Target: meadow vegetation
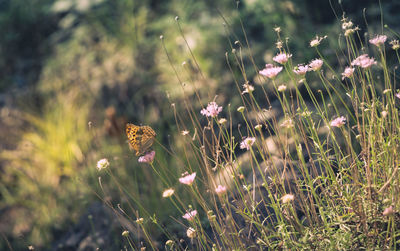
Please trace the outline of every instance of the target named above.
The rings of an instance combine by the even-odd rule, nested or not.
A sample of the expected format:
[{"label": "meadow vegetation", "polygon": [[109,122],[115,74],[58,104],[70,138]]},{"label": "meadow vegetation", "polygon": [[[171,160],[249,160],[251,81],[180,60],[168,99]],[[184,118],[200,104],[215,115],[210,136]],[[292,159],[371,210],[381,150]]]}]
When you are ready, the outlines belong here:
[{"label": "meadow vegetation", "polygon": [[[265,1],[246,1],[237,4],[226,0],[217,3],[169,1],[164,6],[148,1],[41,1],[28,17],[21,1],[9,1],[0,16],[0,27],[8,27],[23,17],[24,28],[35,27],[46,20],[36,50],[6,53],[6,49],[16,42],[22,47],[30,45],[21,34],[0,38],[1,72],[7,75],[0,83],[5,97],[0,112],[3,141],[1,146],[0,219],[1,249],[21,250],[31,246],[38,249],[71,250],[98,247],[102,249],[228,250],[265,249],[321,250],[400,249],[399,164],[400,96],[397,67],[400,62],[398,25],[389,8],[396,6],[395,1],[384,4],[364,2],[369,8],[361,16],[345,14],[339,9],[354,6],[346,0],[341,5],[328,0],[324,8],[310,1],[287,1],[265,5]],[[125,126],[128,122],[152,127],[157,135],[151,148],[139,158],[128,147]],[[82,214],[89,228],[73,245],[65,241],[69,231],[82,223]],[[98,207],[112,222],[99,227]],[[33,67],[20,65],[28,58],[41,60]],[[7,65],[11,53],[15,63]],[[307,17],[305,11],[318,9]],[[324,13],[335,16],[328,21]],[[363,12],[359,4],[356,11]]]}]

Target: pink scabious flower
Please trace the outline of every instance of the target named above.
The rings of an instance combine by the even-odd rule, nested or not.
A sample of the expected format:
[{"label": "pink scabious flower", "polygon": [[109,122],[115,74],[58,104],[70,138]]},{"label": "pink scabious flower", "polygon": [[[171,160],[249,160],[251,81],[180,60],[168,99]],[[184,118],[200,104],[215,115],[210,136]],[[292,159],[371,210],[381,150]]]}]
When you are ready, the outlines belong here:
[{"label": "pink scabious flower", "polygon": [[310,70],[317,71],[322,67],[323,63],[324,62],[320,59],[316,59],[312,60],[309,64],[309,67],[312,69]]},{"label": "pink scabious flower", "polygon": [[181,217],[183,217],[183,218],[189,221],[190,221],[194,220],[197,214],[197,210],[191,210],[193,211],[189,211]]},{"label": "pink scabious flower", "polygon": [[305,75],[307,71],[308,73],[309,69],[309,66],[307,65],[304,66],[303,64],[298,64],[300,65],[296,66],[294,70],[292,71],[298,75]]},{"label": "pink scabious flower", "polygon": [[395,94],[396,97],[400,99],[400,92],[396,93],[398,94]]},{"label": "pink scabious flower", "polygon": [[244,139],[240,144],[240,149],[245,149],[250,150],[251,146],[254,144],[256,139],[253,137],[248,137]]},{"label": "pink scabious flower", "polygon": [[378,64],[377,63],[371,56],[371,58],[366,54],[362,54],[364,55],[361,55],[352,61],[351,65],[354,66],[360,66],[362,68],[368,68],[374,64]]},{"label": "pink scabious flower", "polygon": [[387,39],[387,36],[385,35],[376,35],[374,38],[369,40],[370,43],[378,47],[381,45],[383,45]]},{"label": "pink scabious flower", "polygon": [[201,114],[208,117],[215,117],[222,111],[222,107],[217,105],[217,103],[215,102],[210,102],[207,107],[207,108],[201,110]]},{"label": "pink scabious flower", "polygon": [[195,172],[191,174],[188,174],[180,178],[179,177],[179,182],[186,185],[192,185],[192,183],[193,183],[196,176],[196,172]]},{"label": "pink scabious flower", "polygon": [[215,192],[219,195],[225,194],[227,189],[226,186],[218,185],[216,189],[215,188]]},{"label": "pink scabious flower", "polygon": [[342,80],[344,80],[344,78],[350,78],[353,74],[355,69],[351,67],[346,67],[344,71],[341,75],[342,75]]},{"label": "pink scabious flower", "polygon": [[155,155],[155,151],[152,151],[147,153],[143,156],[139,157],[138,162],[145,163],[152,163],[154,159]]},{"label": "pink scabious flower", "polygon": [[288,61],[288,59],[292,57],[292,54],[280,53],[278,54],[274,57],[273,58],[274,61],[278,63],[283,65],[284,64]]},{"label": "pink scabious flower", "polygon": [[278,73],[282,71],[283,67],[276,67],[271,64],[266,64],[265,68],[263,70],[259,71],[259,75],[260,74],[266,77],[271,79],[276,77]]},{"label": "pink scabious flower", "polygon": [[342,117],[339,117],[335,119],[330,122],[330,126],[335,127],[339,127],[343,126],[346,122],[346,118],[344,116],[340,116]]}]

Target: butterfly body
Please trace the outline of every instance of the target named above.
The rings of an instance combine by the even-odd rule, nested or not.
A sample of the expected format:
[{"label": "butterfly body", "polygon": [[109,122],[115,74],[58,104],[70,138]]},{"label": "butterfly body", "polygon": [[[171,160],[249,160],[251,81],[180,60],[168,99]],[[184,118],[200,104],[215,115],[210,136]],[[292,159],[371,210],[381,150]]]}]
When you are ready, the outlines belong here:
[{"label": "butterfly body", "polygon": [[142,155],[144,153],[151,147],[154,142],[156,134],[154,130],[151,127],[147,126],[139,126],[129,123],[127,124],[126,125],[126,135],[127,135],[130,148],[131,148],[136,151],[136,156]]}]

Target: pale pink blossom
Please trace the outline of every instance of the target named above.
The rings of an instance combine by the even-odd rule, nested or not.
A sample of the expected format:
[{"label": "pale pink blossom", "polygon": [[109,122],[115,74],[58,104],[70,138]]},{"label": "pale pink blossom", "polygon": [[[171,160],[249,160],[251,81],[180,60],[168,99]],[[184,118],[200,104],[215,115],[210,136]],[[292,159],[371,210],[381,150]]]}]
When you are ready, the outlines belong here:
[{"label": "pale pink blossom", "polygon": [[254,87],[248,83],[244,83],[246,84],[243,84],[244,92],[243,90],[242,94],[248,93],[252,93],[254,91]]},{"label": "pale pink blossom", "polygon": [[175,190],[173,188],[169,188],[169,189],[164,190],[162,196],[162,197],[166,198],[172,196],[174,194]]},{"label": "pale pink blossom", "polygon": [[266,64],[265,68],[263,70],[259,71],[259,75],[260,74],[268,78],[275,78],[278,74],[278,73],[282,71],[283,67],[276,67],[271,64]]},{"label": "pale pink blossom", "polygon": [[191,210],[193,211],[189,211],[181,217],[183,217],[183,218],[189,221],[190,221],[194,220],[197,214],[197,210]]},{"label": "pale pink blossom", "polygon": [[340,116],[342,117],[339,117],[335,119],[330,122],[330,126],[335,127],[339,127],[343,126],[346,122],[346,118],[344,116]]},{"label": "pale pink blossom", "polygon": [[282,196],[281,201],[282,199],[282,203],[288,203],[294,200],[294,195],[290,194],[285,194],[287,195]]},{"label": "pale pink blossom", "polygon": [[274,57],[273,58],[274,61],[283,65],[284,64],[288,61],[288,59],[292,57],[292,54],[280,53],[278,54]]},{"label": "pale pink blossom", "polygon": [[369,40],[370,43],[374,45],[379,47],[379,46],[384,44],[387,38],[387,36],[385,35],[376,35],[374,38]]},{"label": "pale pink blossom", "polygon": [[314,47],[318,46],[323,39],[327,38],[327,36],[322,37],[316,36],[315,39],[311,40],[310,43],[310,47]]},{"label": "pale pink blossom", "polygon": [[256,139],[253,137],[248,137],[244,139],[240,144],[240,149],[245,149],[250,150],[251,146],[254,144]]},{"label": "pale pink blossom", "polygon": [[342,80],[344,80],[344,78],[350,78],[353,74],[355,69],[352,67],[346,67],[344,71],[341,75],[342,75]]},{"label": "pale pink blossom", "polygon": [[218,185],[216,189],[215,188],[215,192],[219,195],[225,194],[227,189],[226,186]]},{"label": "pale pink blossom", "polygon": [[374,64],[378,64],[377,63],[371,56],[371,58],[366,54],[362,54],[364,55],[361,55],[352,61],[351,65],[354,66],[359,66],[363,68],[368,68]]},{"label": "pale pink blossom", "polygon": [[222,111],[222,107],[217,105],[217,103],[215,102],[210,102],[207,107],[201,110],[201,114],[208,117],[215,117]]},{"label": "pale pink blossom", "polygon": [[155,155],[155,151],[152,151],[147,153],[143,156],[139,157],[138,162],[145,163],[152,163],[154,159]]},{"label": "pale pink blossom", "polygon": [[396,93],[398,94],[395,94],[396,97],[400,99],[400,92]]},{"label": "pale pink blossom", "polygon": [[316,59],[312,60],[309,64],[309,67],[312,69],[310,70],[317,71],[322,67],[323,63],[324,62],[320,59]]},{"label": "pale pink blossom", "polygon": [[393,207],[391,206],[389,207],[384,209],[383,214],[382,212],[383,216],[389,216],[393,214],[394,212]]},{"label": "pale pink blossom", "polygon": [[110,164],[108,160],[109,159],[104,158],[100,160],[97,163],[97,168],[100,172],[100,170],[108,168]]},{"label": "pale pink blossom", "polygon": [[196,172],[195,172],[191,174],[188,174],[180,178],[179,177],[179,182],[183,184],[189,185],[193,185],[191,184],[193,183],[196,176]]},{"label": "pale pink blossom", "polygon": [[304,66],[303,64],[299,64],[298,67],[297,65],[293,71],[294,72],[298,75],[305,75],[309,70],[309,66],[307,65]]}]

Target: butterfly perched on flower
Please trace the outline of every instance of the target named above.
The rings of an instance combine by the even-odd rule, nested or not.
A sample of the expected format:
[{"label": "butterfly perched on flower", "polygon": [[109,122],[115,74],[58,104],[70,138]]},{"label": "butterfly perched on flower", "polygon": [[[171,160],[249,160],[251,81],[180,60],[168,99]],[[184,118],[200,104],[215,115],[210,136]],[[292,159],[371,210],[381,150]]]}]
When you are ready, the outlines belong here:
[{"label": "butterfly perched on flower", "polygon": [[126,135],[127,135],[130,148],[136,151],[136,156],[142,155],[143,154],[151,147],[154,142],[156,134],[154,130],[151,127],[147,126],[138,126],[127,122],[126,127]]}]

